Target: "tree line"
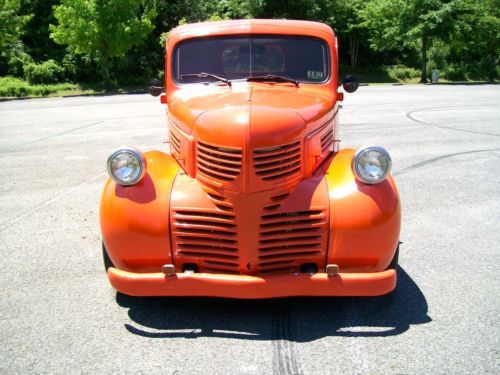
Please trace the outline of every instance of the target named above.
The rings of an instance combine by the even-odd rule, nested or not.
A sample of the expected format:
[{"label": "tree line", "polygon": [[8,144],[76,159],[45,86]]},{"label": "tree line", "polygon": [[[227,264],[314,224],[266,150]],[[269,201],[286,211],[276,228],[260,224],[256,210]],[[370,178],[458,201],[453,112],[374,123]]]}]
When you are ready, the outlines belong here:
[{"label": "tree line", "polygon": [[339,39],[339,53],[342,72],[351,72],[392,67],[394,72],[405,78],[419,77],[421,82],[427,81],[431,71],[435,69],[450,80],[471,78],[493,80],[498,78],[500,19],[500,0],[223,0],[217,1],[171,0],[0,0],[0,76],[9,75],[26,79],[32,83],[75,82],[101,82],[108,88],[124,82],[133,82],[162,76],[164,53],[163,48],[168,31],[180,24],[210,20],[250,18],[301,19],[324,22],[334,29]]}]

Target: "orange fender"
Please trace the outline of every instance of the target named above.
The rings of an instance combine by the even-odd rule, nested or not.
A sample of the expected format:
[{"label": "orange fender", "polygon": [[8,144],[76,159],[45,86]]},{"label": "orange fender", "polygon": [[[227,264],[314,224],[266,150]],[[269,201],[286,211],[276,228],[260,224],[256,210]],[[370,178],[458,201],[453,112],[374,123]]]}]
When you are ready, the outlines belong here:
[{"label": "orange fender", "polygon": [[355,150],[345,149],[336,154],[328,167],[326,178],[329,192],[330,208],[330,235],[328,249],[328,264],[337,264],[342,272],[378,272],[386,269],[393,257],[399,241],[401,221],[401,212],[399,196],[396,186],[391,176],[379,184],[369,185],[361,182],[356,179],[352,171],[351,165]]},{"label": "orange fender", "polygon": [[165,263],[172,263],[170,239],[169,216],[168,217],[170,194],[174,179],[179,170],[179,165],[172,156],[158,151],[151,151],[143,154],[146,160],[147,170],[145,175],[140,182],[132,186],[120,186],[110,179],[106,182],[103,192],[100,207],[100,218],[103,241],[110,257],[116,267],[131,272],[158,272]]}]

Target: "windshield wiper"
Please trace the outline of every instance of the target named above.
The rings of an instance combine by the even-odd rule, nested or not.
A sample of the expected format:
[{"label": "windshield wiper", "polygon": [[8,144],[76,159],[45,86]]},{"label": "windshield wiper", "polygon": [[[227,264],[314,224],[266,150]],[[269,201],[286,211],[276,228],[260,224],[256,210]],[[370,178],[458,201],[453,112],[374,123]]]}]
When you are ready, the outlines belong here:
[{"label": "windshield wiper", "polygon": [[184,74],[180,75],[181,78],[188,77],[207,78],[209,77],[214,79],[225,83],[229,86],[231,86],[231,81],[223,77],[214,74],[203,72],[199,72],[201,73]]},{"label": "windshield wiper", "polygon": [[298,87],[299,86],[299,82],[298,81],[288,77],[284,76],[269,74],[267,75],[259,76],[249,77],[245,80],[250,81],[269,81],[284,82],[288,82],[292,83],[296,86]]}]

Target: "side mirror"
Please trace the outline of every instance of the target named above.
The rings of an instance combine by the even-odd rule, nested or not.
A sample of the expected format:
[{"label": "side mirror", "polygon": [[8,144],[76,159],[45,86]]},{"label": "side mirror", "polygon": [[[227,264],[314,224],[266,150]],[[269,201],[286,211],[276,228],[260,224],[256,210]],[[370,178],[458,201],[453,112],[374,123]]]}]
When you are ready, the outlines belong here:
[{"label": "side mirror", "polygon": [[162,94],[163,91],[163,87],[161,83],[158,79],[153,79],[149,82],[148,87],[149,94],[156,97]]},{"label": "side mirror", "polygon": [[342,83],[343,88],[346,92],[351,93],[355,92],[358,89],[359,85],[359,81],[357,77],[353,75],[349,75],[344,78],[344,79]]}]

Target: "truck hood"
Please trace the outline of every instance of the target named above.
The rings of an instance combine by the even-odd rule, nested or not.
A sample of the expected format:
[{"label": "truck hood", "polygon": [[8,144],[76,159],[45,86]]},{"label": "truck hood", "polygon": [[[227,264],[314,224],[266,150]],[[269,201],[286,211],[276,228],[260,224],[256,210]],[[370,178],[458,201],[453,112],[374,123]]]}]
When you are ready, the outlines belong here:
[{"label": "truck hood", "polygon": [[332,107],[332,100],[306,88],[258,83],[235,83],[231,87],[223,86],[198,86],[194,88],[178,90],[169,100],[169,115],[179,128],[188,134],[192,134],[196,139],[216,145],[223,145],[229,147],[244,147],[246,142],[250,141],[253,147],[267,147],[286,143],[298,139],[307,132],[308,125],[323,117]]}]

